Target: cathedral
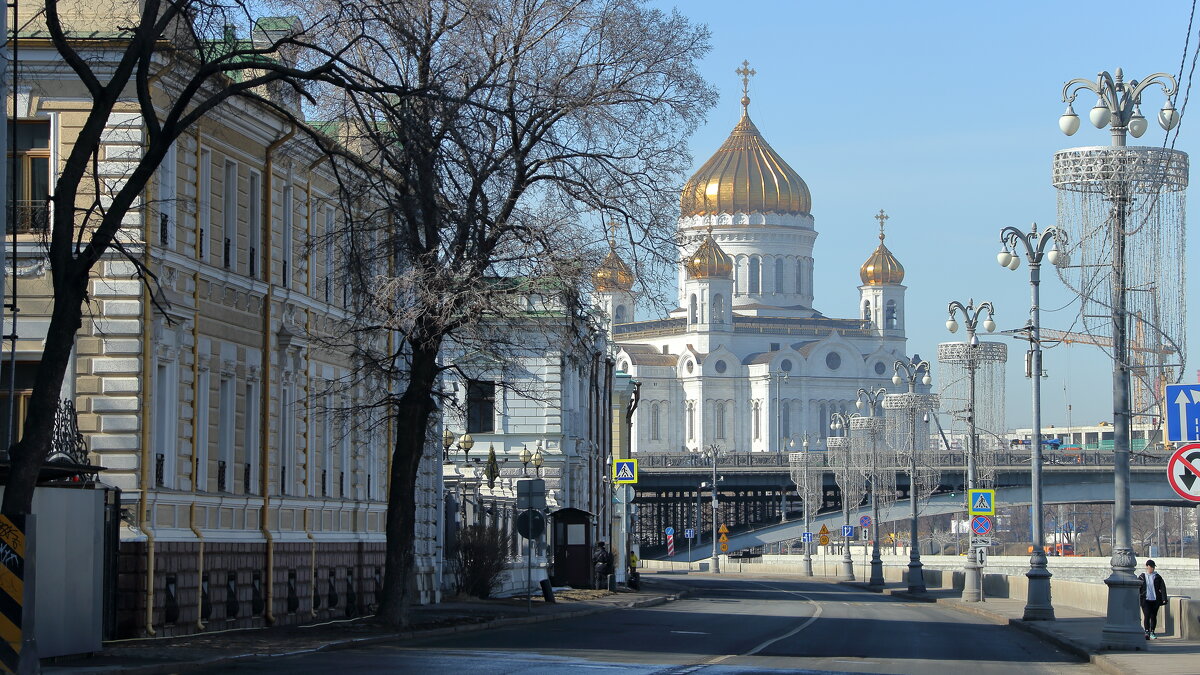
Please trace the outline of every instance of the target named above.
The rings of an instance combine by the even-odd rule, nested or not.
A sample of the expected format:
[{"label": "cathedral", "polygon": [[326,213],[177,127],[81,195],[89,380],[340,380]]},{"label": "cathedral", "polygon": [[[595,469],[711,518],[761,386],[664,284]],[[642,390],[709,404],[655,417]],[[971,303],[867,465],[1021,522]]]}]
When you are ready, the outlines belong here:
[{"label": "cathedral", "polygon": [[632,453],[693,451],[715,445],[723,452],[774,452],[800,448],[807,432],[812,449],[824,448],[832,411],[854,412],[857,389],[890,387],[894,361],[906,358],[904,268],[884,243],[886,214],[879,212],[879,244],[860,269],[860,299],[855,318],[831,318],[816,309],[813,273],[816,232],[810,190],[796,171],[770,146],[750,118],[747,85],[751,72],[743,68],[742,116],[720,148],[685,184],[680,199],[677,307],[665,317],[639,321],[635,315],[634,274],[614,248],[595,273],[596,299],[609,320],[618,368],[640,382],[640,400],[633,419]]}]

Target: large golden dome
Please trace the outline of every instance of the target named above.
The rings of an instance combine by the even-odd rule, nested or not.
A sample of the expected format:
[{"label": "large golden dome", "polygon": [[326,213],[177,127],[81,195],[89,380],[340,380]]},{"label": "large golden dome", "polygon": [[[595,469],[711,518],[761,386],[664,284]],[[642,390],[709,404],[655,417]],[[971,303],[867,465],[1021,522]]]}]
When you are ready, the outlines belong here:
[{"label": "large golden dome", "polygon": [[628,265],[619,256],[611,246],[608,254],[593,274],[596,290],[599,292],[630,291],[635,283],[635,277]]},{"label": "large golden dome", "polygon": [[725,253],[712,236],[710,231],[695,252],[686,259],[685,264],[688,279],[721,278],[732,278],[733,262],[729,255]]},{"label": "large golden dome", "polygon": [[888,218],[882,209],[876,217],[880,222],[880,229],[879,236],[880,244],[860,269],[860,275],[863,285],[898,285],[902,283],[905,275],[904,268],[895,256],[884,244],[884,222]]},{"label": "large golden dome", "polygon": [[811,195],[803,179],[770,147],[744,110],[742,117],[721,147],[686,183],[681,194],[681,216],[745,213],[776,213],[795,214],[811,212]]}]

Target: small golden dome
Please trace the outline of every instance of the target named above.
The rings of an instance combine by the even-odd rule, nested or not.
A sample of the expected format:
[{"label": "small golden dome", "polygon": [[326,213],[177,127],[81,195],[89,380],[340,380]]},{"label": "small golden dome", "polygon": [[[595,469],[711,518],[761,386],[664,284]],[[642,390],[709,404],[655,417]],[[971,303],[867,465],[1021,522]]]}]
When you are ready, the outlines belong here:
[{"label": "small golden dome", "polygon": [[593,273],[596,290],[600,292],[630,291],[635,283],[635,276],[627,264],[619,257],[614,249],[610,247],[610,251],[599,267]]},{"label": "small golden dome", "polygon": [[729,255],[725,253],[712,236],[711,229],[703,241],[693,254],[684,262],[688,279],[721,278],[732,278],[733,262]]},{"label": "small golden dome", "polygon": [[[724,143],[716,152],[686,183],[681,194],[681,216],[745,213],[773,213],[796,214],[811,212],[811,196],[805,181],[769,145],[745,112]],[[748,105],[748,97],[742,102]]]},{"label": "small golden dome", "polygon": [[860,275],[863,285],[898,285],[902,283],[904,278],[904,268],[895,256],[884,244],[884,222],[889,218],[882,209],[876,217],[880,221],[879,246],[862,266],[860,270]]}]

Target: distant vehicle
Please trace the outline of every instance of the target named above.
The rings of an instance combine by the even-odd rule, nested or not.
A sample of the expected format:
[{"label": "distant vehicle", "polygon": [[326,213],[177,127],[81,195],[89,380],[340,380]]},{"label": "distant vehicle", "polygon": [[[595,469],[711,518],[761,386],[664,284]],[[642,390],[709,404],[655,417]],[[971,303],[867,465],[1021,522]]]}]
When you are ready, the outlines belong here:
[{"label": "distant vehicle", "polygon": [[[1055,543],[1047,546],[1047,555],[1051,556],[1070,557],[1078,557],[1072,544],[1068,543]],[[1028,546],[1028,553],[1032,553],[1034,548],[1033,546]]]}]

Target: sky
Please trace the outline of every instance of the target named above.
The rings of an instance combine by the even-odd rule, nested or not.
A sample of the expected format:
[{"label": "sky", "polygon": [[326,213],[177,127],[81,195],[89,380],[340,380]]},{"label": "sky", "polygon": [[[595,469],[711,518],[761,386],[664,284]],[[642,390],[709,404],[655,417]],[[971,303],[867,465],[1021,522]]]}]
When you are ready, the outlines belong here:
[{"label": "sky", "polygon": [[[829,317],[856,316],[860,267],[877,245],[877,211],[889,213],[887,244],[905,267],[908,350],[933,361],[937,343],[961,338],[945,331],[948,301],[989,300],[995,305],[998,330],[1021,328],[1029,316],[1029,272],[1025,265],[1015,272],[1000,268],[995,259],[1003,226],[1054,225],[1057,195],[1050,183],[1051,157],[1060,148],[1109,144],[1109,133],[1090,126],[1085,115],[1095,100],[1081,94],[1075,106],[1084,123],[1070,139],[1058,130],[1063,83],[1123,67],[1127,79],[1180,70],[1191,4],[1184,2],[1113,3],[1020,2],[817,2],[750,0],[738,3],[690,0],[653,4],[678,11],[711,29],[713,50],[701,60],[701,73],[720,91],[720,101],[690,142],[696,168],[718,148],[740,116],[741,81],[733,71],[746,59],[757,72],[751,84],[751,116],[767,140],[805,180],[812,193],[817,240],[815,250],[815,307]],[[1048,427],[1112,421],[1111,363],[1097,347],[1074,345],[1047,350],[1044,357],[1043,420]],[[1024,377],[1023,342],[999,337],[1010,343],[1005,407],[1010,429],[1030,425],[1029,381]],[[1079,308],[1052,270],[1045,271],[1042,287],[1043,327],[1068,329]],[[1185,110],[1176,148],[1192,155],[1200,141],[1200,81],[1196,82],[1195,125]],[[1151,88],[1142,100],[1151,128],[1136,144],[1161,145],[1164,136],[1150,112],[1162,106],[1162,94]],[[1193,353],[1200,342],[1200,312],[1188,313]],[[1189,258],[1200,256],[1195,225],[1188,228]],[[1196,381],[1200,359],[1189,355],[1185,381]],[[1187,298],[1199,298],[1195,273],[1187,281]],[[1188,196],[1188,211],[1196,214],[1196,188]],[[1192,56],[1189,52],[1183,75],[1186,84]],[[1181,274],[1188,263],[1181,251],[1178,260]]]}]

